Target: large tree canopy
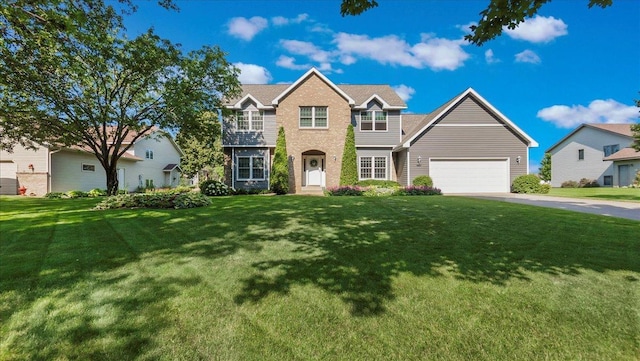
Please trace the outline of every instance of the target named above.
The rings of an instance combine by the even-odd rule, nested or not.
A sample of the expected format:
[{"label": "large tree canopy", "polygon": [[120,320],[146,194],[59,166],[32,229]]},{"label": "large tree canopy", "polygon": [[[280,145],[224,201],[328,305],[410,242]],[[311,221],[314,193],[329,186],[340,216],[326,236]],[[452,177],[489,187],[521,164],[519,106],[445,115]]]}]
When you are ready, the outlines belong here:
[{"label": "large tree canopy", "polygon": [[220,48],[207,46],[184,55],[179,47],[149,31],[132,39],[125,37],[121,19],[114,7],[105,5],[102,0],[60,0],[55,1],[16,1],[0,4],[0,128],[0,146],[10,149],[13,144],[20,143],[27,146],[42,144],[61,147],[79,146],[94,153],[106,171],[108,193],[113,194],[118,190],[117,161],[133,142],[122,144],[125,137],[135,134],[133,141],[145,136],[155,127],[203,137],[218,130],[212,122],[199,122],[199,116],[205,112],[216,112],[222,108],[222,97],[235,95],[239,90],[237,71],[225,58]]},{"label": "large tree canopy", "polygon": [[[466,35],[465,39],[479,46],[486,42],[502,34],[503,28],[514,29],[528,17],[531,17],[536,14],[542,5],[552,0],[490,0],[488,7],[480,12],[480,18],[477,26],[471,26],[472,34]],[[342,0],[341,7],[341,12],[342,16],[349,15],[358,15],[365,11],[378,6],[377,0]],[[598,6],[603,8],[611,5],[614,0],[588,0],[588,7]]]}]

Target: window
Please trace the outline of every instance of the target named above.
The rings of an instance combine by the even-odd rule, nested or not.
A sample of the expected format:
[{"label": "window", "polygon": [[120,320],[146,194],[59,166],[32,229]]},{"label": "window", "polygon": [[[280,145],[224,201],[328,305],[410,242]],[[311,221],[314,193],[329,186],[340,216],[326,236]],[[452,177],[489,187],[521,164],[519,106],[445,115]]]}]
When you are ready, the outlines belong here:
[{"label": "window", "polygon": [[261,180],[265,179],[265,160],[263,156],[251,156],[249,157],[237,157],[237,180]]},{"label": "window", "polygon": [[584,160],[584,149],[579,149],[578,152],[578,160]]},{"label": "window", "polygon": [[145,153],[145,158],[148,159],[153,159],[154,157],[154,155],[153,150],[147,149]]},{"label": "window", "polygon": [[386,131],[387,127],[388,119],[386,111],[364,111],[360,113],[360,131]]},{"label": "window", "polygon": [[91,164],[82,164],[82,171],[87,172],[95,172],[95,165]]},{"label": "window", "polygon": [[604,156],[606,157],[619,151],[619,144],[614,144],[616,145],[607,145],[603,147]]},{"label": "window", "polygon": [[611,175],[605,175],[603,180],[604,186],[612,186],[613,184],[613,176]]},{"label": "window", "polygon": [[264,128],[264,115],[262,111],[237,111],[236,114],[236,130],[255,131],[262,131]]},{"label": "window", "polygon": [[387,157],[360,157],[360,179],[387,179]]},{"label": "window", "polygon": [[299,114],[299,128],[328,128],[328,109],[326,106],[322,107],[318,106],[309,106],[305,107],[300,107]]}]

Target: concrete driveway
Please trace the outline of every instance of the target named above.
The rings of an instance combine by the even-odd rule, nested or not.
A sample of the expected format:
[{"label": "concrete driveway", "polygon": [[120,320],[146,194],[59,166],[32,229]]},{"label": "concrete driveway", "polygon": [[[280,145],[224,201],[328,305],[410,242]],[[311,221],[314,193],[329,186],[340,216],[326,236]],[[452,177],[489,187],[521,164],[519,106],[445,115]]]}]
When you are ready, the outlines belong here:
[{"label": "concrete driveway", "polygon": [[532,205],[544,207],[564,209],[579,212],[597,214],[607,216],[623,218],[640,221],[640,202],[626,202],[592,199],[558,197],[528,194],[501,193],[499,194],[461,194],[458,196],[463,196],[484,199]]}]

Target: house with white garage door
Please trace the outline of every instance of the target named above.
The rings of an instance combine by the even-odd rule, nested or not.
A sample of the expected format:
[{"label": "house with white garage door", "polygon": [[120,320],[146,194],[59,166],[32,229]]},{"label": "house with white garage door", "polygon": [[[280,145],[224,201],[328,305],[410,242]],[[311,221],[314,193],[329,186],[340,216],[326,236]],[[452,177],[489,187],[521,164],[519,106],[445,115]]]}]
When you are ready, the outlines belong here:
[{"label": "house with white garage door", "polygon": [[421,175],[430,175],[436,187],[447,193],[509,192],[514,178],[528,173],[529,148],[539,146],[533,139],[470,87],[429,114],[416,114],[406,113],[407,106],[389,85],[369,85],[335,84],[316,69],[312,69],[290,84],[244,84],[240,96],[227,100],[226,106],[233,114],[223,120],[223,145],[226,157],[225,180],[233,188],[268,188],[271,167],[278,129],[284,128],[289,158],[290,192],[300,193],[317,188],[338,186],[345,138],[349,124],[354,126],[359,179],[394,180],[403,185],[411,185],[414,178]]}]

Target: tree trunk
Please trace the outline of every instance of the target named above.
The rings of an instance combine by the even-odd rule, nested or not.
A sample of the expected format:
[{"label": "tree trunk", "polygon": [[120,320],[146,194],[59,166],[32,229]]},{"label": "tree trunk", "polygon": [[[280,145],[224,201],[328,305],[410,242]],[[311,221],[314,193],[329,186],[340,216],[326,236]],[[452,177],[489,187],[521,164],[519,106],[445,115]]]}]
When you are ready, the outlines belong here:
[{"label": "tree trunk", "polygon": [[106,176],[107,180],[107,195],[110,196],[118,194],[119,186],[118,175],[118,171],[115,165],[110,165],[109,167],[105,167]]}]

